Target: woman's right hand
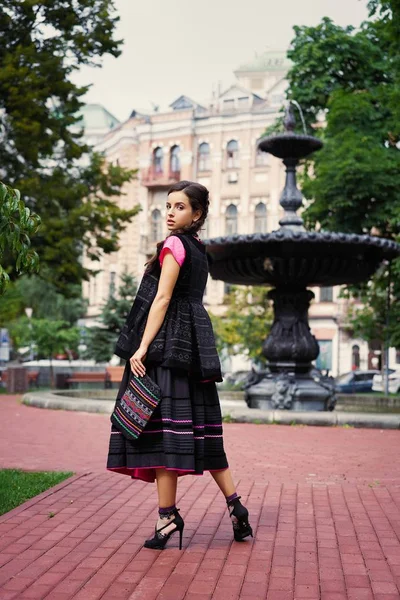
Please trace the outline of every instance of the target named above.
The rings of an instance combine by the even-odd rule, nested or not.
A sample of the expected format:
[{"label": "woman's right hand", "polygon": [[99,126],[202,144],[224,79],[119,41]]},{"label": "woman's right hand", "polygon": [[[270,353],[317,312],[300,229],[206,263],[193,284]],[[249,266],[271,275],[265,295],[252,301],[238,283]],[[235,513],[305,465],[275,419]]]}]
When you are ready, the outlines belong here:
[{"label": "woman's right hand", "polygon": [[146,369],[143,363],[146,357],[147,349],[139,347],[137,351],[133,355],[130,359],[130,363],[131,369],[134,374],[139,377],[145,375]]}]

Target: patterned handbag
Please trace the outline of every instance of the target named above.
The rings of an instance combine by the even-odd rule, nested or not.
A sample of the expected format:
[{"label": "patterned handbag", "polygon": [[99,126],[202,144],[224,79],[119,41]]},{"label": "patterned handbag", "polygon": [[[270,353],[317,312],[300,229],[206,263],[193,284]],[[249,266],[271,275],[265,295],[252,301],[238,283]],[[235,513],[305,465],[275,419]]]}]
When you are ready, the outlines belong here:
[{"label": "patterned handbag", "polygon": [[130,441],[137,440],[161,399],[161,391],[159,386],[146,374],[142,377],[137,377],[131,370],[128,386],[120,399],[117,399],[112,413],[110,419],[114,426]]}]

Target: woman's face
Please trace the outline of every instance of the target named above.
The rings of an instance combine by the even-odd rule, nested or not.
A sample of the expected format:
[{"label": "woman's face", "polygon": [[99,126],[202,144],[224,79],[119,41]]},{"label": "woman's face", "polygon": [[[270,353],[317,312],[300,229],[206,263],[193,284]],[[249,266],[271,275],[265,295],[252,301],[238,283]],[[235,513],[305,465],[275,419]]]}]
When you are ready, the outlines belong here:
[{"label": "woman's face", "polygon": [[167,227],[170,232],[179,230],[192,224],[192,222],[198,220],[201,215],[201,211],[193,211],[188,198],[183,191],[176,191],[169,194],[166,201],[166,219]]}]

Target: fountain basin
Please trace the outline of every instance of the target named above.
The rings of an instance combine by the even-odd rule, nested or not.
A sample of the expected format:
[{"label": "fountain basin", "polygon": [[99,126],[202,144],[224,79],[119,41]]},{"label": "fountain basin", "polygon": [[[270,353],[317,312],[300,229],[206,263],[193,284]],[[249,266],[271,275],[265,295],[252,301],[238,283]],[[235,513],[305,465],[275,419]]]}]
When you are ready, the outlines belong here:
[{"label": "fountain basin", "polygon": [[301,288],[317,286],[330,286],[363,282],[370,278],[383,260],[391,260],[400,255],[400,245],[390,240],[373,236],[330,232],[298,231],[282,228],[271,233],[235,235],[205,240],[210,261],[210,273],[212,278],[234,284],[249,285],[265,285]]},{"label": "fountain basin", "polygon": [[323,144],[321,140],[312,136],[295,134],[291,132],[283,132],[285,133],[276,134],[261,138],[257,143],[260,150],[272,154],[278,158],[284,159],[288,157],[299,160],[322,148]]}]

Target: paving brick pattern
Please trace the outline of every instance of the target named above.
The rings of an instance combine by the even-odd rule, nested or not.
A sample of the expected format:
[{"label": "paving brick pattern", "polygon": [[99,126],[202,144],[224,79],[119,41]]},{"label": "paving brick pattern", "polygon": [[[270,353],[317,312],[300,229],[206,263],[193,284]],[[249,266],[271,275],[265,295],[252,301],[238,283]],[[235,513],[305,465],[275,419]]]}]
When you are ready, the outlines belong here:
[{"label": "paving brick pattern", "polygon": [[178,481],[178,504],[185,522],[183,551],[178,550],[178,536],[172,537],[165,551],[153,551],[142,547],[143,540],[152,533],[156,516],[157,500],[155,486],[105,471],[109,432],[109,415],[46,410],[20,405],[15,397],[1,397],[0,404],[3,427],[0,442],[0,467],[40,470],[72,470],[77,474],[0,517],[0,600],[38,599],[55,600],[300,600],[400,600],[400,470],[399,463],[400,435],[398,431],[240,424],[224,424],[225,445],[239,491],[250,512],[255,535],[248,542],[234,543],[224,499],[209,474],[202,477],[185,476]]}]

